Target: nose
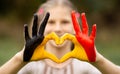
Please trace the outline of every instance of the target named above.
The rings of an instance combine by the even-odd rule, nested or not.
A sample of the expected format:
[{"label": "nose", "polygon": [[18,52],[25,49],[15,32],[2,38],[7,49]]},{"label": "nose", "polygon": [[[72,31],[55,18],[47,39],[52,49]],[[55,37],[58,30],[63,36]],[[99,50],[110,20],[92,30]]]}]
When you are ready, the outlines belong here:
[{"label": "nose", "polygon": [[61,35],[62,33],[62,25],[61,27],[60,23],[56,23],[54,31],[56,34]]}]

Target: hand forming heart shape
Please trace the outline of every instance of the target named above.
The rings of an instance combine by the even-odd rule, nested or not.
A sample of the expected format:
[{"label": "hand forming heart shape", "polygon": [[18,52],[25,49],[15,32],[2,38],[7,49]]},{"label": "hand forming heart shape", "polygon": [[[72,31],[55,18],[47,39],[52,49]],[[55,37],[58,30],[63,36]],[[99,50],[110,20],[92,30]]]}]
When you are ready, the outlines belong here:
[{"label": "hand forming heart shape", "polygon": [[[82,31],[79,24],[75,15],[75,14],[74,10],[71,14],[72,18],[72,20],[75,32],[76,33],[75,36],[67,33],[63,35],[63,36],[59,38],[55,33],[48,34],[48,35],[44,37],[43,33],[44,33],[45,26],[47,22],[49,15],[48,13],[46,16],[46,17],[41,25],[41,28],[40,26],[38,37],[37,34],[37,28],[36,30],[37,22],[37,18],[36,16],[35,21],[33,27],[33,36],[31,39],[29,36],[27,26],[25,26],[25,33],[26,45],[25,45],[26,47],[24,53],[24,61],[35,61],[45,59],[50,59],[54,61],[54,62],[61,63],[65,61],[70,58],[75,58],[81,60],[92,62],[95,62],[96,60],[96,52],[95,45],[96,29],[96,24],[93,25],[92,30],[89,37],[89,30],[87,22],[85,15],[85,13],[82,13],[81,15],[82,27]],[[61,44],[66,40],[67,40],[67,39],[73,42],[74,45],[74,49],[70,52],[66,53],[63,57],[59,59],[54,55],[48,52],[44,49],[44,45],[46,44],[48,40],[54,40],[56,44],[60,45]]]},{"label": "hand forming heart shape", "polygon": [[[70,58],[76,58],[82,60],[88,60],[88,58],[86,54],[84,49],[77,40],[75,36],[67,33],[63,35],[63,36],[59,38],[53,31],[52,33],[51,33],[46,36],[45,37],[43,41],[35,50],[31,59],[31,60],[46,59],[47,58],[52,60],[57,63],[60,63],[65,61]],[[47,42],[47,41],[52,40],[54,40],[56,44],[62,44],[66,39],[67,41],[67,39],[72,41],[74,44],[74,49],[70,52],[66,53],[61,59],[58,59],[55,55],[48,52],[44,49],[44,47]],[[41,52],[43,53],[40,53]]]}]

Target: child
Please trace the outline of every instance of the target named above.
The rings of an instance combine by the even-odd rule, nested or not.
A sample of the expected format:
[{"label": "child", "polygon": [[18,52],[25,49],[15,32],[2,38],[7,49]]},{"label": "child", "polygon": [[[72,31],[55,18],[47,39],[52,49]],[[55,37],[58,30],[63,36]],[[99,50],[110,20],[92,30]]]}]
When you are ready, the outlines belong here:
[{"label": "child", "polygon": [[[66,61],[62,63],[58,64],[54,62],[49,59],[40,59],[42,60],[36,59],[39,61],[30,61],[30,59],[34,51],[35,48],[43,41],[44,37],[45,36],[46,36],[52,32],[55,32],[56,35],[60,37],[64,35],[65,33],[69,33],[73,35],[75,35],[75,31],[74,30],[72,21],[71,17],[71,13],[74,9],[75,10],[77,11],[70,1],[66,0],[48,0],[47,2],[41,5],[37,12],[37,15],[34,15],[34,20],[32,30],[32,39],[29,37],[28,30],[27,26],[25,26],[25,38],[26,42],[25,46],[22,51],[18,52],[14,57],[0,68],[0,74],[17,74],[15,73],[22,74],[101,74],[101,72],[107,74],[113,74],[113,73],[118,74],[117,71],[116,66],[103,57],[96,51],[95,47],[94,47],[96,55],[95,61],[93,62],[89,62],[92,64],[86,63],[88,62],[83,61],[73,58],[71,58]],[[45,47],[46,51],[53,54],[58,58],[60,58],[73,49],[73,44],[71,41],[67,40],[66,39],[62,45],[56,45],[56,44],[53,40],[49,40],[46,44]],[[42,24],[38,26],[40,26],[39,35],[37,35],[37,26],[38,24]],[[44,18],[43,23],[41,23],[42,20],[45,15],[46,15],[45,20]],[[85,16],[84,12],[81,16]],[[96,66],[99,70],[99,71],[95,68]],[[33,51],[28,50],[30,49],[33,50]],[[49,18],[49,12],[50,13],[50,16]],[[108,69],[112,70],[111,72]],[[109,68],[109,64],[111,65]],[[112,73],[112,71],[113,71],[115,72]],[[46,28],[45,26],[46,24]],[[32,40],[33,38],[33,42]],[[95,66],[92,66],[93,65]],[[11,68],[8,68],[9,67]]]}]

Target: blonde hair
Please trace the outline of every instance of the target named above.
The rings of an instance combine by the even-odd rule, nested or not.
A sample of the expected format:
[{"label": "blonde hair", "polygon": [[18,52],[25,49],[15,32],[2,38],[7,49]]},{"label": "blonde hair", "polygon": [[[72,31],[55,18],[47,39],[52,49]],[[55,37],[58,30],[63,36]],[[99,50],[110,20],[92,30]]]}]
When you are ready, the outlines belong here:
[{"label": "blonde hair", "polygon": [[[41,5],[40,6],[38,10],[37,9],[37,13],[39,17],[39,22],[37,23],[40,23],[45,15],[48,9],[51,8],[58,6],[67,7],[70,12],[73,10],[77,11],[76,7],[68,0],[47,0],[46,2]],[[41,10],[42,10],[42,11],[41,12]],[[39,13],[40,13],[40,14],[39,15]]]}]

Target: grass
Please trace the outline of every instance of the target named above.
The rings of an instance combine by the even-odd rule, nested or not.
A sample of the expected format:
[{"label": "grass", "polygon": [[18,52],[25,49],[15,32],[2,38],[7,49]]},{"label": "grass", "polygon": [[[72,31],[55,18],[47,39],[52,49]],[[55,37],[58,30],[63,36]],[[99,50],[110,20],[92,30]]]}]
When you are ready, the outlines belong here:
[{"label": "grass", "polygon": [[96,42],[97,49],[102,55],[111,61],[118,65],[120,65],[120,44],[119,46],[120,43],[119,38],[115,38],[117,39],[113,38],[107,41],[103,40],[99,41],[100,40],[96,41],[97,43]]},{"label": "grass", "polygon": [[18,45],[21,43],[19,43],[13,39],[9,38],[4,38],[0,39],[0,65],[2,65],[3,64],[13,56],[20,50],[21,46],[22,45]]},{"label": "grass", "polygon": [[111,61],[118,65],[120,65],[120,51],[119,53],[120,49],[119,51],[117,46],[116,49],[114,49],[107,47],[106,48],[102,47],[99,47],[97,48],[100,53],[105,57]]}]

